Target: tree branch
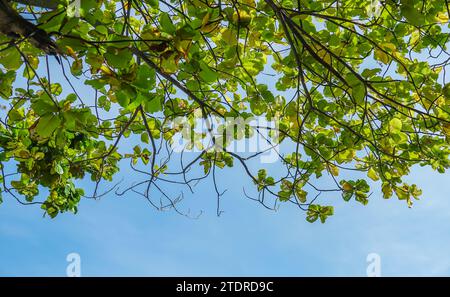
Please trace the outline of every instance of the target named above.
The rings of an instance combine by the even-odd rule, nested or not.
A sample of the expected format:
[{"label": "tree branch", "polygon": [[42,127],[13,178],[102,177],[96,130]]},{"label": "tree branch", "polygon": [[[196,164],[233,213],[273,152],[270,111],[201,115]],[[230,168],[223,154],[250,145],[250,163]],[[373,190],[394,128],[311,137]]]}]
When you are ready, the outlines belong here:
[{"label": "tree branch", "polygon": [[13,8],[7,0],[0,0],[0,32],[14,39],[22,37],[27,38],[32,45],[42,50],[48,54],[55,55],[59,53],[57,46],[50,37],[47,32],[39,28],[34,24],[25,19]]}]

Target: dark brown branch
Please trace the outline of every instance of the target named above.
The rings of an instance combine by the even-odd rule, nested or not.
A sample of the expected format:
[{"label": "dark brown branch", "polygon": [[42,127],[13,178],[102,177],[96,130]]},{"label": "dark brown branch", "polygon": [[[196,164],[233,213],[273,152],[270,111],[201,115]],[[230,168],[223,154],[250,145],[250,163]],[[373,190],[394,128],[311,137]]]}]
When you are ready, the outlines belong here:
[{"label": "dark brown branch", "polygon": [[57,45],[53,42],[48,33],[41,29],[40,29],[34,24],[25,19],[5,0],[0,0],[0,32],[14,39],[17,39],[21,37],[27,38],[32,45],[42,50],[47,54],[53,55],[57,55],[59,52]]}]

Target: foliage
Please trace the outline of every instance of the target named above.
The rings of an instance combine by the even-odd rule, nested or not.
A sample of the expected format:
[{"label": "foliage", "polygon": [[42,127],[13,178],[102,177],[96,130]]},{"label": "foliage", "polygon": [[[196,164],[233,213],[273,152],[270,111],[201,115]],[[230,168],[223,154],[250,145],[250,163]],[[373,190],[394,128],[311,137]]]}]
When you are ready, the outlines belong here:
[{"label": "foliage", "polygon": [[[261,0],[220,1],[198,0],[121,0],[81,0],[80,10],[75,12],[69,1],[63,0],[54,8],[42,8],[13,3],[13,7],[23,15],[34,16],[39,28],[51,35],[58,48],[58,63],[27,39],[0,35],[0,93],[6,107],[0,127],[2,190],[25,204],[39,204],[51,218],[62,212],[75,210],[84,192],[73,183],[88,176],[95,184],[94,198],[101,180],[112,181],[121,160],[129,158],[133,168],[147,177],[141,194],[159,209],[176,206],[179,198],[170,198],[159,185],[176,176],[187,186],[211,175],[219,202],[221,195],[216,180],[216,169],[240,165],[256,187],[257,198],[251,198],[270,208],[277,208],[277,203],[291,202],[306,212],[307,221],[324,221],[334,212],[332,206],[322,206],[317,199],[320,194],[368,204],[370,195],[369,180],[380,185],[385,199],[394,195],[410,204],[422,194],[417,186],[405,184],[403,179],[414,165],[429,166],[441,173],[449,167],[450,115],[450,84],[446,83],[445,72],[450,60],[447,50],[450,7],[445,0],[418,1],[414,0],[382,1],[374,12],[366,0],[291,1]],[[192,122],[199,115],[202,119],[258,116],[279,121],[280,137],[270,139],[274,143],[294,143],[292,152],[281,156],[280,167],[284,167],[285,175],[272,177],[267,168],[252,170],[246,163],[258,154],[246,158],[226,149],[202,148],[198,156],[184,164],[181,170],[171,170],[169,158],[160,153],[165,143],[170,144],[177,133],[191,138],[180,129],[170,129],[164,124],[182,115]],[[123,138],[141,139],[131,152],[121,153],[118,148]],[[83,81],[92,92],[89,98],[81,98],[72,82]],[[234,137],[248,137],[268,127],[246,127]],[[367,174],[367,179],[347,180],[345,171]],[[167,202],[160,205],[152,201],[151,190],[163,195]],[[188,171],[197,165],[202,169],[203,176],[187,178]],[[331,179],[333,186],[326,189],[315,184],[327,176]],[[48,197],[44,202],[35,201],[38,193],[48,190]],[[267,205],[267,196],[275,198],[274,207]],[[6,173],[5,169],[14,167],[17,174]],[[132,186],[118,195],[138,188]],[[145,170],[135,169],[140,164]]]}]

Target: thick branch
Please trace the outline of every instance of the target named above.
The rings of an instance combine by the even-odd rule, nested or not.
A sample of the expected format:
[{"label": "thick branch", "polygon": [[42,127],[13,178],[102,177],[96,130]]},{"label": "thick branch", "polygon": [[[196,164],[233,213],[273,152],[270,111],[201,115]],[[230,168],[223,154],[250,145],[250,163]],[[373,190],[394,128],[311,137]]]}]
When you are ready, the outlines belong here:
[{"label": "thick branch", "polygon": [[45,53],[55,55],[59,52],[57,46],[51,39],[47,32],[43,30],[38,28],[37,26],[23,18],[9,3],[7,0],[0,0],[0,32],[12,38],[16,39],[21,37],[26,38],[36,47],[44,51]]}]

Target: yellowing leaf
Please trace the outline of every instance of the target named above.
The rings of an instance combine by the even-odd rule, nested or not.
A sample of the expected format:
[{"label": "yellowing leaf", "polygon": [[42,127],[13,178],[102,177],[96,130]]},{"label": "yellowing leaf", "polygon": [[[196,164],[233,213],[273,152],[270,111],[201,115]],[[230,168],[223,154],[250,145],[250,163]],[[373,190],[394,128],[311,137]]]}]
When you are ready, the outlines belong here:
[{"label": "yellowing leaf", "polygon": [[78,58],[76,52],[71,48],[73,47],[67,46],[66,45],[66,50],[68,55],[75,59],[77,59]]},{"label": "yellowing leaf", "polygon": [[160,65],[162,69],[165,73],[171,74],[175,73],[178,69],[178,57],[176,53],[174,53],[167,57],[168,58],[164,57],[161,60]]},{"label": "yellowing leaf", "polygon": [[330,64],[331,64],[332,60],[331,55],[328,51],[327,49],[320,45],[312,44],[312,46],[314,49],[316,53],[325,63]]},{"label": "yellowing leaf", "polygon": [[389,56],[383,51],[377,48],[376,48],[374,52],[374,57],[379,61],[385,64],[388,64],[390,60]]},{"label": "yellowing leaf", "polygon": [[393,133],[397,133],[401,132],[402,126],[402,122],[401,120],[397,118],[393,118],[389,123],[390,132]]},{"label": "yellowing leaf", "polygon": [[367,176],[373,180],[374,181],[378,181],[379,179],[378,173],[372,168],[370,168],[367,174]]},{"label": "yellowing leaf", "polygon": [[418,30],[414,31],[411,35],[411,37],[409,43],[411,45],[415,45],[420,38],[420,32],[421,31]]},{"label": "yellowing leaf", "polygon": [[384,183],[382,187],[383,197],[385,199],[389,199],[393,194],[393,190],[390,184],[388,183]]},{"label": "yellowing leaf", "polygon": [[250,14],[244,10],[239,10],[234,12],[232,17],[233,23],[243,27],[245,27],[250,24],[252,18]]},{"label": "yellowing leaf", "polygon": [[42,152],[37,152],[34,156],[35,160],[42,160],[45,156],[46,155]]},{"label": "yellowing leaf", "polygon": [[442,126],[444,134],[448,137],[450,137],[450,123],[444,123]]},{"label": "yellowing leaf", "polygon": [[328,167],[330,173],[334,176],[338,176],[339,174],[339,168],[336,166],[332,164],[329,164]]},{"label": "yellowing leaf", "polygon": [[177,50],[178,51],[183,54],[184,58],[187,59],[188,57],[189,50],[192,43],[192,40],[186,39],[187,40],[182,40],[176,39],[175,42],[175,47]]},{"label": "yellowing leaf", "polygon": [[441,12],[436,16],[436,20],[441,23],[447,23],[449,21],[449,17],[448,13]]},{"label": "yellowing leaf", "polygon": [[342,185],[343,190],[347,192],[349,192],[353,190],[353,187],[350,183],[346,182]]},{"label": "yellowing leaf", "polygon": [[397,51],[397,48],[395,44],[389,43],[385,43],[381,45],[383,46],[382,47],[388,51],[395,52]]},{"label": "yellowing leaf", "polygon": [[228,28],[227,28],[222,31],[222,40],[226,42],[229,45],[236,45],[237,43],[237,39],[236,32]]}]

